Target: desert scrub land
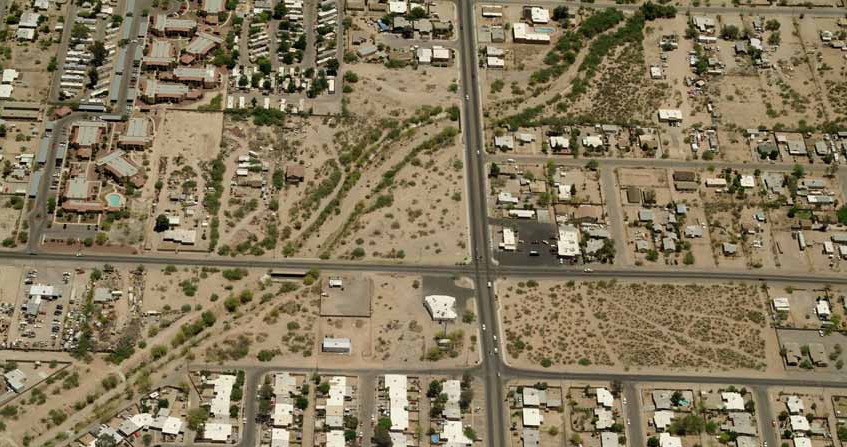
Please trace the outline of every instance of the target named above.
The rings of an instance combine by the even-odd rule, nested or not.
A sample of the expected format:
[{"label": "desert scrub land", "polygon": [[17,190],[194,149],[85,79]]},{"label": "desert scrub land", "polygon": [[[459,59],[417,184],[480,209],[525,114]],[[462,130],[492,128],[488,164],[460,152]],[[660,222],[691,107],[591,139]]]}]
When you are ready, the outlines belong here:
[{"label": "desert scrub land", "polygon": [[764,369],[767,337],[764,293],[754,284],[718,284],[694,285],[622,282],[614,281],[564,282],[530,280],[525,282],[506,281],[497,284],[506,345],[510,361],[517,366],[540,366],[597,365],[614,368],[660,368],[709,370]]},{"label": "desert scrub land", "polygon": [[670,90],[666,84],[652,83],[647,79],[644,52],[646,22],[676,15],[673,8],[658,7],[658,11],[643,9],[630,17],[613,8],[595,12],[561,35],[544,58],[544,63],[531,74],[527,91],[513,89],[513,97],[499,101],[498,88],[491,88],[491,101],[486,111],[491,118],[489,125],[511,128],[564,125],[570,123],[607,122],[638,124],[649,123],[656,108]]}]

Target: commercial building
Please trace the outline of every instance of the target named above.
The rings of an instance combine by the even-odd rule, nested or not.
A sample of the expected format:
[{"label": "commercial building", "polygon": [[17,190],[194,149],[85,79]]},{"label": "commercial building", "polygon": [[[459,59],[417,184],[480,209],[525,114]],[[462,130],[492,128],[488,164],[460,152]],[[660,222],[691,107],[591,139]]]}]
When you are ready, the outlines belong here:
[{"label": "commercial building", "polygon": [[503,241],[500,245],[500,248],[506,251],[516,251],[516,240],[514,231],[510,228],[503,228]]},{"label": "commercial building", "polygon": [[579,232],[576,227],[569,225],[559,226],[557,245],[557,253],[559,257],[566,258],[574,258],[580,254],[579,239]]},{"label": "commercial building", "polygon": [[424,298],[424,305],[434,321],[452,321],[457,318],[456,305],[456,300],[454,297],[445,295],[429,295]]}]

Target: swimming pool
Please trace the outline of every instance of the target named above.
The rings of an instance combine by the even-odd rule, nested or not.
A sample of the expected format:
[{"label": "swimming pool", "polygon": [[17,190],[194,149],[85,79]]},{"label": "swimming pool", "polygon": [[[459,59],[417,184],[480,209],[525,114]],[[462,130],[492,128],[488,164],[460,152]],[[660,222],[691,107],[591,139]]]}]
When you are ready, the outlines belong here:
[{"label": "swimming pool", "polygon": [[105,199],[107,203],[110,208],[119,208],[123,206],[124,200],[123,195],[116,193],[111,193],[106,195]]}]

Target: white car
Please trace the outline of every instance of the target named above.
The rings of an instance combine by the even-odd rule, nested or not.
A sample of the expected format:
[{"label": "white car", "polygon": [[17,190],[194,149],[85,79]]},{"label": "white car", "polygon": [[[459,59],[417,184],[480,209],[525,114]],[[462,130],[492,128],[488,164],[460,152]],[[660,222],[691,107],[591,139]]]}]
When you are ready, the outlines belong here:
[{"label": "white car", "polygon": [[466,101],[469,100],[469,94],[468,96],[466,93],[465,98]]},{"label": "white car", "polygon": [[482,330],[484,331],[486,330],[486,326],[484,323],[482,326]]},{"label": "white car", "polygon": [[590,268],[586,268],[582,271],[585,273],[592,273],[593,271],[594,270]]}]

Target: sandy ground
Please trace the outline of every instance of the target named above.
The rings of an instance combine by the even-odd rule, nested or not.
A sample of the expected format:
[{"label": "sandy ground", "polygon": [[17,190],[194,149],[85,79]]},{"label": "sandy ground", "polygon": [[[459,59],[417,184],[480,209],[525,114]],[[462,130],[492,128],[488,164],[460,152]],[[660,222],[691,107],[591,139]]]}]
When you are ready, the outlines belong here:
[{"label": "sandy ground", "polygon": [[[716,284],[694,285],[617,282],[520,282],[508,281],[498,283],[498,297],[501,301],[501,314],[510,361],[516,365],[536,367],[546,358],[556,367],[572,368],[576,365],[597,365],[614,369],[629,368],[647,370],[660,368],[678,370],[715,371],[737,369],[772,370],[781,367],[774,334],[765,328],[764,296],[754,285],[738,284],[720,285]],[[559,308],[564,298],[569,304],[567,309]],[[748,300],[735,300],[738,295],[747,295]],[[678,326],[680,321],[690,321],[684,328]],[[549,334],[557,334],[552,342]]]},{"label": "sandy ground", "polygon": [[[158,109],[152,117],[155,123],[155,138],[151,150],[143,155],[150,161],[147,167],[149,178],[142,192],[141,198],[133,208],[134,212],[146,214],[153,219],[148,220],[146,231],[147,248],[156,248],[161,244],[160,236],[153,232],[153,220],[158,214],[163,213],[180,216],[183,221],[181,228],[195,228],[198,232],[198,242],[196,249],[205,249],[206,228],[199,226],[203,223],[209,224],[210,217],[202,208],[203,189],[205,185],[204,168],[217,156],[221,146],[221,136],[223,121],[223,113],[201,113]],[[169,200],[169,196],[181,192],[192,195],[199,204],[184,208]],[[161,180],[165,185],[159,192],[155,188],[157,180]],[[190,180],[197,184],[192,189],[183,185]],[[191,218],[185,214],[186,208],[195,214]],[[228,168],[227,173],[233,175]]]}]

